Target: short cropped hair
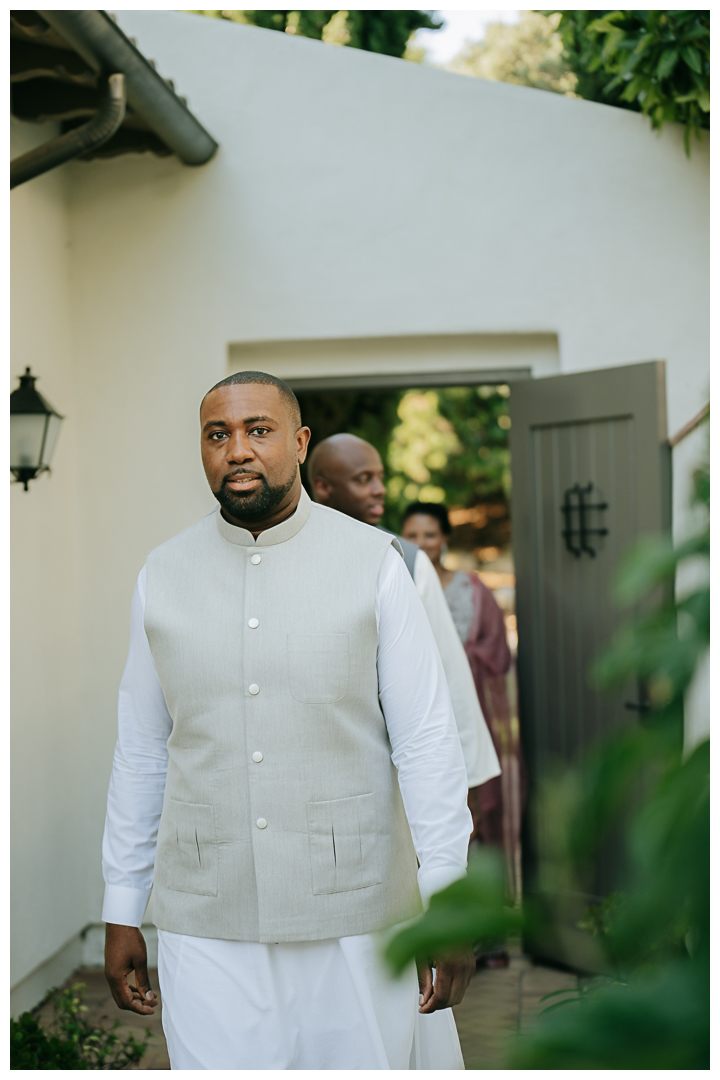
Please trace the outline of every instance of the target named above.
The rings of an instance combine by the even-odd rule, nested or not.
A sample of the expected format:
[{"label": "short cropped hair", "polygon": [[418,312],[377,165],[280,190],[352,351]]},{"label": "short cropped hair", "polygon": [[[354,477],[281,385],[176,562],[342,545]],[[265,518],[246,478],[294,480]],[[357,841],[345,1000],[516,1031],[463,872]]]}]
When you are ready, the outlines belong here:
[{"label": "short cropped hair", "polygon": [[209,393],[221,387],[229,385],[252,384],[271,385],[277,388],[284,400],[296,429],[302,426],[301,413],[299,403],[290,386],[282,380],[269,374],[257,371],[240,371],[216,383],[208,392]]},{"label": "short cropped hair", "polygon": [[452,530],[447,509],[444,504],[416,501],[408,506],[405,510],[403,516],[403,523],[410,517],[416,514],[423,514],[433,517],[438,521],[443,535],[447,536],[451,535]]}]

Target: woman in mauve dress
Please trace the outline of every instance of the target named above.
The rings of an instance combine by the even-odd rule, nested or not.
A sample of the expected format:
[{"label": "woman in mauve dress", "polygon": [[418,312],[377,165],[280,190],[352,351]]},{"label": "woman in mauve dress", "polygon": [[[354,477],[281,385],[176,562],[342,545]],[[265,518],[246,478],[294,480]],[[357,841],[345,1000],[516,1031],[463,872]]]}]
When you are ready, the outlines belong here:
[{"label": "woman in mauve dress", "polygon": [[525,781],[517,717],[513,717],[508,689],[516,701],[513,658],[507,640],[504,617],[491,591],[476,574],[446,569],[442,564],[442,556],[451,528],[446,507],[442,504],[415,502],[405,510],[402,535],[422,548],[431,560],[440,578],[453,619],[468,656],[481,706],[501,764],[502,774],[469,791],[468,800],[475,827],[472,837],[482,843],[496,846],[505,852],[509,888],[515,898],[519,891],[518,869],[520,822],[525,793]]}]

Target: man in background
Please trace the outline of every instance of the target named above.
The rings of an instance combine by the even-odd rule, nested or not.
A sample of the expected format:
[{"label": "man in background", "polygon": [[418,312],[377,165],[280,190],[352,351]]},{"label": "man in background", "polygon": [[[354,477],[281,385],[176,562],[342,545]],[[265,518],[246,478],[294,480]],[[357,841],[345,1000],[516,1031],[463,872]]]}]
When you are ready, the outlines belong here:
[{"label": "man in background", "polygon": [[[444,596],[442,587],[430,560],[418,546],[400,537],[407,567],[417,588],[432,629],[444,668],[468,774],[468,787],[472,789],[499,775],[501,770],[491,737],[482,712],[469,663]],[[323,440],[313,449],[308,462],[308,471],[315,501],[372,526],[378,526],[384,512],[384,468],[379,453],[371,444],[351,434],[339,433]]]}]

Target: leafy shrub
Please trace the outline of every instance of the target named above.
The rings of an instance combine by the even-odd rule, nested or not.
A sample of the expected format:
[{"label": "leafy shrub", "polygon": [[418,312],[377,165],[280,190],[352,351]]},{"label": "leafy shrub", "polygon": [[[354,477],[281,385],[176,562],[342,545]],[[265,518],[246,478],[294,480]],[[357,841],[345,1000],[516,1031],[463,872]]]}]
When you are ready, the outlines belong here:
[{"label": "leafy shrub", "polygon": [[[90,1069],[121,1070],[139,1062],[146,1051],[147,1043],[137,1041],[131,1033],[122,1040],[115,1030],[122,1025],[119,1019],[109,1028],[101,1026],[94,1027],[84,1015],[89,1010],[82,1002],[82,993],[86,984],[78,983],[69,988],[53,991],[51,995],[55,1016],[46,1030],[30,1012],[23,1013],[17,1021],[11,1019],[10,1033],[11,1053],[11,1069]],[[152,1032],[146,1028],[145,1035],[151,1038]]]},{"label": "leafy shrub", "polygon": [[87,1063],[81,1059],[77,1046],[67,1039],[63,1040],[56,1035],[48,1035],[35,1018],[29,1013],[25,1011],[17,1021],[10,1019],[10,1029],[11,1069],[88,1069]]}]

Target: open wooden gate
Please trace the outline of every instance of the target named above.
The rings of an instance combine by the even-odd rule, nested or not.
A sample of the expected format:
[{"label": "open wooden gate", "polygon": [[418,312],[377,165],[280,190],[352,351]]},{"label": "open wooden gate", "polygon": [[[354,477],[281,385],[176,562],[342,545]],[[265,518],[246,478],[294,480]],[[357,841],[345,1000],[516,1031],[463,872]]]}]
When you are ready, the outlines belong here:
[{"label": "open wooden gate", "polygon": [[593,894],[560,893],[564,887],[543,854],[548,829],[534,800],[540,782],[559,765],[572,763],[599,737],[620,725],[636,722],[643,705],[636,686],[605,694],[594,691],[587,677],[592,661],[610,640],[622,617],[612,604],[611,590],[619,560],[637,536],[670,529],[670,456],[667,442],[664,362],[660,361],[514,383],[510,400],[511,427],[513,548],[517,575],[518,663],[521,726],[529,779],[529,807],[523,832],[523,892],[548,911],[556,911],[554,926],[528,936],[524,947],[533,955],[583,969],[593,965],[586,937],[576,926],[588,904],[616,888],[618,865],[611,852],[597,861]]}]

